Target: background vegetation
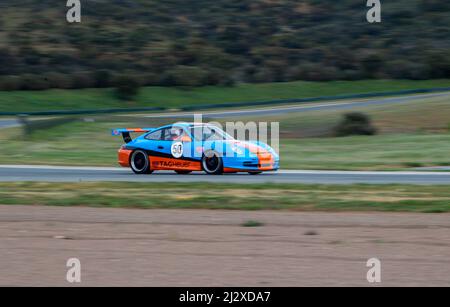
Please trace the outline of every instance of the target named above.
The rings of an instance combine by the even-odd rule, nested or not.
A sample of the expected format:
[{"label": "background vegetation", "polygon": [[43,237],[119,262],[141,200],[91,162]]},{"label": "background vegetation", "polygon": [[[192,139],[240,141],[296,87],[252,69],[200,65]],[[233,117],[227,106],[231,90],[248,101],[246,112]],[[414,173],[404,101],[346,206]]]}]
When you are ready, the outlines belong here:
[{"label": "background vegetation", "polygon": [[64,1],[42,0],[3,0],[0,5],[0,90],[40,90],[50,88],[68,89],[114,87],[126,77],[141,85],[175,86],[232,85],[237,82],[247,83],[302,80],[318,81],[339,80],[354,80],[376,78],[426,79],[450,78],[450,2],[436,0],[406,0],[384,1],[382,5],[382,24],[369,24],[366,20],[366,1],[356,0],[329,1],[323,0],[193,0],[110,0],[82,1],[82,23],[69,25],[65,19],[67,9]]},{"label": "background vegetation", "polygon": [[[118,97],[123,93],[121,87],[114,89],[109,88],[95,89],[54,89],[39,91],[0,91],[0,111],[11,112],[25,112],[55,110],[68,110],[140,107],[161,107],[176,108],[195,105],[199,106],[203,105],[216,104],[227,102],[264,101],[275,99],[304,98],[323,96],[392,91],[439,87],[450,87],[450,79],[440,79],[436,80],[373,80],[316,82],[306,81],[283,82],[277,83],[239,84],[233,87],[213,86],[196,87],[188,89],[176,87],[142,87],[132,101],[124,102]],[[125,96],[130,93],[130,88],[125,84]]]}]

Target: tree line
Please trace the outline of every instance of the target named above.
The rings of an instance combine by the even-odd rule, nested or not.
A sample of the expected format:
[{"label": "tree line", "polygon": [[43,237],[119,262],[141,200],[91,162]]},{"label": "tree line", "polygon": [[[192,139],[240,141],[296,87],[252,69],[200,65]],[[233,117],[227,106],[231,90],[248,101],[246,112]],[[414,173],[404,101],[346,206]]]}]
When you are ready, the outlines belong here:
[{"label": "tree line", "polygon": [[56,6],[52,0],[4,0],[0,5],[0,90],[40,90],[50,88],[70,88],[109,87],[128,82],[141,86],[153,85],[164,86],[187,86],[220,85],[231,86],[237,82],[277,82],[299,80],[315,81],[368,79],[373,78],[416,79],[450,78],[450,2],[434,0],[402,0],[383,2],[381,23],[371,24],[367,22],[365,1],[355,0],[330,1],[322,0],[190,0],[103,0],[82,2],[82,23],[68,24],[65,19],[66,5]]}]

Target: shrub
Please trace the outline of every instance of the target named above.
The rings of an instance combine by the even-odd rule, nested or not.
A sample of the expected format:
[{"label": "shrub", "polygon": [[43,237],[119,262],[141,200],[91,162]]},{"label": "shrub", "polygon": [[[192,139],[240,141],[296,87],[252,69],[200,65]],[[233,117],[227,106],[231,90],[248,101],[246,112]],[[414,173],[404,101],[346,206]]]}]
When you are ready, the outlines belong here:
[{"label": "shrub", "polygon": [[171,70],[169,73],[172,78],[171,82],[172,81],[178,86],[183,86],[192,87],[204,85],[206,81],[207,77],[206,73],[202,68],[191,66],[184,66],[180,65]]},{"label": "shrub", "polygon": [[309,230],[305,232],[304,235],[309,236],[314,236],[318,235],[318,232],[314,230]]},{"label": "shrub", "polygon": [[140,77],[140,82],[139,82],[141,86],[153,86],[160,85],[160,78],[161,78],[158,74],[150,72],[149,72],[142,74]]},{"label": "shrub", "polygon": [[350,113],[346,113],[343,119],[334,129],[334,134],[337,136],[363,135],[372,135],[376,134],[376,128],[372,124],[369,116],[363,113],[355,112]]},{"label": "shrub", "polygon": [[44,80],[46,80],[49,86],[49,87],[53,88],[66,89],[71,88],[72,84],[72,82],[69,76],[65,74],[54,72],[44,73]]},{"label": "shrub", "polygon": [[259,221],[252,220],[248,220],[241,224],[241,226],[246,227],[257,227],[264,226],[264,223],[263,223]]},{"label": "shrub", "polygon": [[122,100],[130,100],[137,95],[137,94],[139,90],[139,83],[133,78],[129,76],[119,76],[115,82],[116,86],[116,90],[115,92],[118,98]]},{"label": "shrub", "polygon": [[93,77],[95,81],[95,87],[99,88],[103,88],[108,87],[111,85],[111,78],[112,80],[111,72],[110,72],[107,70],[100,70],[94,72]]},{"label": "shrub", "polygon": [[0,90],[9,91],[19,90],[21,86],[21,78],[17,76],[5,76],[0,78]]},{"label": "shrub", "polygon": [[44,77],[40,75],[26,74],[21,77],[21,81],[20,88],[22,90],[44,90],[49,88],[49,85],[47,81]]},{"label": "shrub", "polygon": [[74,74],[73,74],[71,87],[74,89],[91,88],[95,86],[95,82],[91,75],[92,74],[79,72]]}]

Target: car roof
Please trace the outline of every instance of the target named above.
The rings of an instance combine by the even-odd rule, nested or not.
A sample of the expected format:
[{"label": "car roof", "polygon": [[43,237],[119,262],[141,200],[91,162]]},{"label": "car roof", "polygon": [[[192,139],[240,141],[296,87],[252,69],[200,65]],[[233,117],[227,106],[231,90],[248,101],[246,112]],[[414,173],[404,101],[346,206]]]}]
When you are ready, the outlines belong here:
[{"label": "car roof", "polygon": [[190,128],[188,127],[206,126],[215,126],[210,124],[204,123],[198,123],[178,122],[180,123],[176,123],[159,127],[158,129],[161,129],[175,126],[178,127],[183,127]]}]

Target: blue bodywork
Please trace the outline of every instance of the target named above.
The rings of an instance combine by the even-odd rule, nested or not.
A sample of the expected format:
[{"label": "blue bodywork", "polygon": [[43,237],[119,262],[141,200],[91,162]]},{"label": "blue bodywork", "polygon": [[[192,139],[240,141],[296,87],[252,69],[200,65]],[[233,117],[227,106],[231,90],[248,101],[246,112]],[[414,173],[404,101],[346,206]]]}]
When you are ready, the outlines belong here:
[{"label": "blue bodywork", "polygon": [[[140,149],[147,151],[151,155],[173,158],[171,150],[174,140],[151,140],[147,138],[150,134],[156,133],[160,130],[174,127],[183,129],[190,141],[182,141],[183,145],[183,153],[180,160],[201,161],[203,154],[211,150],[219,154],[222,158],[224,168],[229,169],[234,169],[238,171],[266,171],[277,170],[279,167],[279,155],[268,145],[262,142],[257,141],[247,142],[237,140],[230,138],[229,139],[206,141],[197,139],[191,133],[191,128],[199,126],[191,123],[178,123],[175,125],[169,125],[156,128],[116,129],[111,134],[116,135],[123,134],[128,136],[126,143],[122,148],[131,150]],[[134,139],[129,138],[129,132],[146,132]],[[262,159],[266,159],[271,163],[264,164]]]}]

